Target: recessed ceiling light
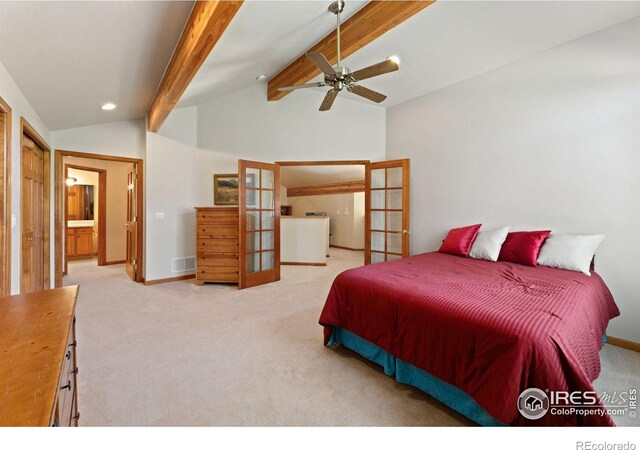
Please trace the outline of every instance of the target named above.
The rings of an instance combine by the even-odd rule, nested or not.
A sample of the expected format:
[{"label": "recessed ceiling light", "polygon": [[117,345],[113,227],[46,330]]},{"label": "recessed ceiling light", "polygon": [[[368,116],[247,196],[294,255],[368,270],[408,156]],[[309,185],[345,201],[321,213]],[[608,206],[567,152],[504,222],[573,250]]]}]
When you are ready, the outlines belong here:
[{"label": "recessed ceiling light", "polygon": [[387,58],[387,59],[396,63],[397,64],[401,63],[400,62],[400,59],[398,55],[392,55]]},{"label": "recessed ceiling light", "polygon": [[106,111],[110,110],[114,110],[116,107],[116,105],[112,103],[107,103],[103,105],[102,104],[101,109]]},{"label": "recessed ceiling light", "polygon": [[266,75],[262,74],[260,76],[259,74],[256,78],[257,81],[264,81],[267,77]]}]

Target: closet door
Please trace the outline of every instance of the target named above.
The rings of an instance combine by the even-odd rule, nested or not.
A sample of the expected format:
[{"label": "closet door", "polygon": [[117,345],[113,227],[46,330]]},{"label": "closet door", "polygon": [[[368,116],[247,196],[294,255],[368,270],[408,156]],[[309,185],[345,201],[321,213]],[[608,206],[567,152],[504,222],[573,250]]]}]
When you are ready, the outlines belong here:
[{"label": "closet door", "polygon": [[402,159],[367,164],[365,175],[365,264],[389,261],[409,256],[410,246],[410,210],[409,206],[410,196],[410,159]]},{"label": "closet door", "polygon": [[22,220],[21,293],[27,293],[44,289],[44,201],[44,151],[37,146],[33,140],[24,135],[22,154],[22,184],[21,189],[22,199]]},{"label": "closet door", "polygon": [[260,285],[280,280],[280,169],[278,165],[251,161],[239,160],[238,172],[239,180],[239,289]]}]

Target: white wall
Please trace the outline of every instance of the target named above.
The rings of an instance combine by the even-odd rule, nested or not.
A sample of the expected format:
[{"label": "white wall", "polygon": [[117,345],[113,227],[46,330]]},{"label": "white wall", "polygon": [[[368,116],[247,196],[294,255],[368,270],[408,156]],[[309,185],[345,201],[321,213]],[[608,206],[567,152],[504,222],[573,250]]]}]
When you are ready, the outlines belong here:
[{"label": "white wall", "polygon": [[435,250],[449,228],[480,222],[489,227],[511,225],[516,229],[552,229],[559,232],[602,232],[607,235],[596,256],[596,268],[611,289],[623,315],[610,324],[609,334],[640,342],[640,234],[640,178],[637,171],[640,166],[640,32],[640,19],[635,19],[389,109],[387,113],[387,158],[410,157],[412,178],[412,253]]},{"label": "white wall", "polygon": [[323,92],[304,90],[293,92],[278,102],[267,102],[265,92],[266,84],[260,83],[254,86],[199,106],[198,111],[198,146],[204,150],[212,150],[242,158],[268,162],[279,160],[299,160],[360,159],[383,160],[385,153],[385,109],[367,104],[339,97],[330,111],[319,113],[318,109],[323,97]]},{"label": "white wall", "polygon": [[[385,144],[385,109],[340,98],[330,113],[317,112],[323,96],[320,92],[295,92],[279,102],[266,102],[265,84],[261,84],[199,106],[174,110],[158,133],[147,133],[145,161],[146,165],[147,221],[146,280],[175,277],[185,273],[172,273],[171,259],[195,255],[195,206],[213,206],[213,175],[217,173],[237,173],[238,158],[269,162],[284,160],[363,159],[384,160]],[[164,212],[165,219],[155,219],[156,212]]]},{"label": "white wall", "polygon": [[113,122],[83,127],[55,131],[51,132],[52,148],[56,149],[105,155],[135,158],[144,159],[145,149],[145,124],[144,119]]},{"label": "white wall", "polygon": [[[12,109],[11,140],[11,176],[12,180],[11,205],[11,213],[16,219],[16,226],[12,228],[11,241],[11,292],[15,294],[20,292],[20,278],[21,268],[20,264],[21,244],[20,228],[21,230],[20,197],[21,152],[20,145],[20,118],[23,117],[31,124],[47,143],[50,143],[50,132],[38,114],[18,87],[0,61],[0,95]],[[53,226],[54,220],[51,220],[50,234],[51,238],[51,282],[54,283],[53,244],[54,231]],[[51,195],[51,209],[53,212],[53,195]],[[51,193],[53,194],[53,176],[52,172]],[[50,164],[52,169],[54,165]]]}]

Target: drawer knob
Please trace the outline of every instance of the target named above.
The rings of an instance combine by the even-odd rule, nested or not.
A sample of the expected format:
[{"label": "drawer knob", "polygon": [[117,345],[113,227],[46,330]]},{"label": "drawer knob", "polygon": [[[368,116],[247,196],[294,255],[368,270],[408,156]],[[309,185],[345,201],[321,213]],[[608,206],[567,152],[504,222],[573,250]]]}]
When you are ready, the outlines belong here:
[{"label": "drawer knob", "polygon": [[72,371],[72,375],[73,374],[77,375],[79,370],[78,371],[78,367],[77,367]]},{"label": "drawer knob", "polygon": [[77,340],[74,339],[73,343],[69,344],[69,347],[76,347],[77,345]]},{"label": "drawer knob", "polygon": [[67,360],[70,360],[71,354],[70,350],[68,350],[65,356]]},{"label": "drawer knob", "polygon": [[69,379],[66,385],[61,387],[60,389],[62,390],[67,389],[70,391],[71,389],[71,382]]}]

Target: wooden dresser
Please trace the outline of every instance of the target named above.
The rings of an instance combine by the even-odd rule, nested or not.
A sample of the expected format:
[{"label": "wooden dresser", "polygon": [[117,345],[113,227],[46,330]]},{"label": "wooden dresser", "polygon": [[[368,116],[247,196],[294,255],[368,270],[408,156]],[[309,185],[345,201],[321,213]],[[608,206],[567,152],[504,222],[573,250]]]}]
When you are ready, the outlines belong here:
[{"label": "wooden dresser", "polygon": [[78,286],[60,288],[0,298],[0,426],[77,426],[79,418],[76,386],[77,372],[76,357],[75,314]]},{"label": "wooden dresser", "polygon": [[201,285],[207,282],[239,283],[239,252],[238,236],[239,224],[238,207],[196,207],[196,283]]}]

